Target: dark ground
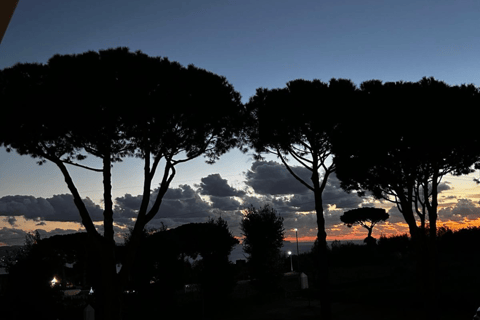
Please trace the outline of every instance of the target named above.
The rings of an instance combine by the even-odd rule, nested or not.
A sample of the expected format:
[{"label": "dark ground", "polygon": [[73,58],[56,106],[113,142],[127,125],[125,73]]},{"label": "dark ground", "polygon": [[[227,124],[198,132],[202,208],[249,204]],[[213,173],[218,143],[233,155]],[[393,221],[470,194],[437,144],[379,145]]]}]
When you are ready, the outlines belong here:
[{"label": "dark ground", "polygon": [[[332,288],[331,292],[333,320],[381,320],[428,319],[424,306],[425,297],[420,293],[415,260],[411,251],[398,243],[390,245],[387,249],[377,246],[373,250],[362,245],[348,245],[338,246],[331,251],[330,277]],[[291,286],[284,285],[284,291],[279,291],[269,296],[256,294],[241,294],[221,302],[204,303],[198,295],[184,296],[175,303],[168,303],[156,296],[126,299],[125,304],[125,320],[134,319],[156,319],[257,320],[263,319],[294,320],[321,319],[318,292],[314,285],[315,267],[307,253],[300,256],[300,265],[309,278],[310,289],[304,290],[295,289]],[[466,232],[460,239],[447,239],[443,242],[439,242],[437,289],[438,297],[438,320],[471,320],[480,304],[480,252],[480,228],[472,239]],[[80,308],[72,311],[65,319],[82,319]],[[0,302],[0,308],[10,307]],[[427,274],[425,269],[421,274]]]}]

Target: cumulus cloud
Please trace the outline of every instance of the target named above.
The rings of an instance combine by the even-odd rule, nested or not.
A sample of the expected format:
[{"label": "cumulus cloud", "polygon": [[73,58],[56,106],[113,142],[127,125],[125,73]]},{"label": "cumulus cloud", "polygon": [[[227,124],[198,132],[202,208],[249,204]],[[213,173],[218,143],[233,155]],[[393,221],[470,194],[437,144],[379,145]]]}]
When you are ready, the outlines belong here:
[{"label": "cumulus cloud", "polygon": [[[281,195],[292,194],[294,195],[286,204],[300,211],[313,211],[315,206],[314,196],[312,191],[299,182],[283,165],[273,161],[265,162],[256,161],[252,165],[251,169],[246,173],[246,184],[253,188],[256,193],[264,195]],[[336,205],[337,208],[356,208],[364,201],[354,193],[348,194],[340,187],[340,182],[335,174],[331,174],[328,178],[326,187],[323,192],[323,203],[325,209],[329,205]],[[306,182],[311,184],[310,181],[311,172],[305,168],[297,166],[291,169]]]},{"label": "cumulus cloud", "polygon": [[[198,222],[206,220],[210,215],[211,206],[204,200],[188,185],[180,185],[179,188],[169,188],[164,196],[159,210],[154,219],[171,219],[176,224],[180,222]],[[119,223],[127,224],[132,224],[131,218],[135,218],[139,210],[143,195],[133,196],[127,193],[125,196],[116,198],[115,215],[115,221]],[[157,188],[152,192],[147,210],[152,207],[157,197],[159,189]]]},{"label": "cumulus cloud", "polygon": [[[265,195],[266,194],[274,195],[289,194],[305,194],[311,191],[297,180],[283,165],[273,161],[266,162],[260,161],[255,161],[252,165],[250,170],[246,172],[246,184],[254,189],[256,193]],[[306,182],[310,181],[311,172],[304,167],[292,166],[293,172]]]},{"label": "cumulus cloud", "polygon": [[389,218],[388,221],[393,224],[396,223],[405,223],[405,220],[402,213],[401,213],[396,205],[394,205],[386,212],[389,214]]},{"label": "cumulus cloud", "polygon": [[240,197],[246,194],[244,191],[238,190],[228,185],[227,180],[221,178],[220,174],[212,174],[208,176],[201,179],[201,183],[195,186],[199,188],[200,194],[205,195],[209,195],[217,197],[230,197],[235,196]]},{"label": "cumulus cloud", "polygon": [[438,193],[440,193],[444,191],[454,189],[448,184],[452,184],[450,182],[446,181],[445,182],[441,182],[438,186]]},{"label": "cumulus cloud", "polygon": [[236,198],[230,197],[224,197],[210,196],[210,200],[212,201],[212,207],[218,209],[227,211],[232,210],[237,210],[240,206],[240,202],[235,199]]},{"label": "cumulus cloud", "polygon": [[469,199],[458,199],[456,204],[453,206],[440,209],[438,212],[439,219],[443,221],[447,221],[449,220],[458,222],[464,220],[465,217],[470,220],[474,220],[480,218],[480,207],[471,200]]},{"label": "cumulus cloud", "polygon": [[[27,219],[31,220],[60,221],[71,221],[80,222],[81,220],[78,210],[73,201],[73,196],[70,194],[59,194],[47,199],[40,197],[18,195],[12,196],[7,196],[0,198],[0,216],[9,216],[7,217],[23,216]],[[99,221],[103,219],[103,209],[87,197],[83,201],[88,210],[93,221]]]}]

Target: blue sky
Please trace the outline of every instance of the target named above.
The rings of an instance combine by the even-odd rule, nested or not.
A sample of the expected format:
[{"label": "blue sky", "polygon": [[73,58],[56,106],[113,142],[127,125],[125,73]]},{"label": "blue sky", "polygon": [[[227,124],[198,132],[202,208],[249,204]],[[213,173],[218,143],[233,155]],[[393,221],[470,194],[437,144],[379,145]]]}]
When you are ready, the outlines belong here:
[{"label": "blue sky", "polygon": [[[271,88],[284,87],[287,82],[299,78],[310,80],[317,79],[327,82],[332,78],[348,78],[358,85],[363,81],[377,79],[384,81],[417,81],[426,76],[432,76],[451,85],[469,83],[479,86],[480,23],[478,19],[480,11],[480,2],[476,1],[324,1],[270,1],[208,0],[204,1],[104,0],[100,1],[42,0],[20,0],[0,46],[0,70],[20,62],[35,62],[44,63],[55,54],[69,54],[125,46],[132,51],[140,50],[148,55],[166,57],[185,66],[192,64],[225,77],[242,96],[242,102],[247,102],[259,87]],[[3,148],[0,152],[0,196],[25,195],[47,198],[57,194],[69,193],[57,168],[48,163],[39,168],[29,157],[7,154]],[[212,167],[200,159],[181,165],[171,187],[177,188],[182,184],[188,184],[194,189],[203,177],[218,173],[233,189],[245,188],[243,172],[247,172],[254,162],[249,156],[233,150]],[[141,189],[141,163],[129,159],[113,169],[114,196],[137,195]],[[102,192],[100,175],[72,167],[72,173],[82,195],[99,204]],[[456,197],[472,199],[471,208],[477,208],[476,189],[470,177],[449,178],[451,192],[456,191]],[[16,225],[0,221],[1,230],[26,230],[34,225],[17,217]],[[49,232],[68,227],[50,222],[42,227]],[[355,232],[350,229],[341,229],[338,233]],[[460,205],[452,201],[452,208]],[[0,236],[0,243],[8,238]]]}]

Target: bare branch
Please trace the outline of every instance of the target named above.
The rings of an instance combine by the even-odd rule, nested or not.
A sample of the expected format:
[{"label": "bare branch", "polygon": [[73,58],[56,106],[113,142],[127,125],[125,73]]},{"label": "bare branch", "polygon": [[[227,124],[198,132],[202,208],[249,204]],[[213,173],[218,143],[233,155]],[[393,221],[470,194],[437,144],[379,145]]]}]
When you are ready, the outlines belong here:
[{"label": "bare branch", "polygon": [[59,168],[64,176],[65,181],[68,187],[71,192],[74,199],[74,202],[77,208],[82,219],[82,223],[85,227],[88,233],[97,237],[100,237],[93,223],[86,207],[80,196],[80,195],[74,184],[72,179],[67,169],[63,163],[60,159],[55,159],[48,157],[47,159],[55,163]]},{"label": "bare branch", "polygon": [[307,149],[310,151],[311,154],[312,150],[311,146],[310,146],[301,140],[299,142]]},{"label": "bare branch", "polygon": [[[300,159],[305,159],[299,156],[294,152],[290,150],[289,152],[295,159],[296,160],[301,164],[307,169],[311,171],[313,171],[313,169],[309,166],[301,161]],[[313,163],[314,162],[308,161],[312,163],[313,166]]]},{"label": "bare branch", "polygon": [[277,154],[280,158],[283,163],[289,172],[300,182],[309,189],[313,191],[314,191],[314,188],[309,185],[294,173],[290,167],[286,162],[281,154],[277,148]]},{"label": "bare branch", "polygon": [[198,157],[204,153],[202,152],[200,152],[191,157],[179,160],[171,160],[171,161],[173,165],[177,165],[178,163],[182,163],[193,159]]},{"label": "bare branch", "polygon": [[62,161],[64,163],[76,166],[89,170],[97,172],[103,172],[103,169],[100,169],[88,167],[86,166],[71,162],[67,160],[59,160]]},{"label": "bare branch", "polygon": [[310,152],[308,152],[297,147],[293,145],[291,145],[291,148],[296,150],[297,155],[303,159],[307,162],[312,163],[312,160],[311,160],[304,158],[304,155],[308,154]]},{"label": "bare branch", "polygon": [[159,163],[163,157],[160,155],[159,157],[158,154],[156,158],[155,158],[154,162],[150,171],[150,174],[149,179],[152,180],[155,174],[156,169]]},{"label": "bare branch", "polygon": [[137,221],[138,219],[142,220],[146,213],[150,199],[150,195],[151,183],[153,176],[151,175],[150,164],[150,149],[148,145],[147,143],[145,150],[144,159],[144,183],[143,194],[141,204],[139,209]]},{"label": "bare branch", "polygon": [[[171,159],[167,159],[167,165],[166,163],[164,174],[157,197],[152,207],[145,217],[145,224],[147,224],[157,213],[159,209],[162,202],[164,196],[168,189],[168,188],[176,173],[174,166],[171,161]],[[170,170],[173,172],[170,174]]]}]

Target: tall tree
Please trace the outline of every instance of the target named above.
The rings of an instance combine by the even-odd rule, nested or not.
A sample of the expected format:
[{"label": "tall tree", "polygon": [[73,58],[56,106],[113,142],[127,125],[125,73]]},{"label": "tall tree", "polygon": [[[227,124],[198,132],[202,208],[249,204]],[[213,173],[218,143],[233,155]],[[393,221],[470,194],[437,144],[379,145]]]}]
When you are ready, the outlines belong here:
[{"label": "tall tree", "polygon": [[[477,89],[473,85],[451,86],[431,78],[423,78],[418,83],[404,82],[391,82],[383,84],[377,80],[368,81],[361,84],[361,100],[369,109],[357,110],[341,126],[335,133],[333,148],[337,161],[337,176],[341,182],[341,186],[347,191],[355,190],[361,194],[368,190],[375,198],[390,201],[396,204],[409,227],[411,237],[416,245],[419,270],[427,269],[430,302],[434,301],[433,296],[436,292],[436,230],[439,184],[446,174],[462,175],[472,172],[472,165],[480,158],[477,135],[474,131],[474,123],[467,119],[442,126],[446,120],[444,112],[454,106],[457,115],[467,115],[478,99]],[[419,215],[422,228],[425,224],[425,214],[427,211],[430,225],[430,234],[429,249],[417,224],[415,212]],[[359,143],[358,136],[368,143]],[[388,104],[389,110],[385,109]]]},{"label": "tall tree", "polygon": [[[154,218],[160,207],[163,198],[176,173],[176,165],[204,155],[209,163],[213,163],[224,153],[231,148],[239,145],[239,134],[243,125],[244,111],[239,95],[225,78],[191,65],[186,68],[165,58],[147,56],[140,51],[133,53],[123,46],[115,49],[92,51],[71,55],[54,55],[47,64],[29,63],[18,64],[0,71],[0,93],[6,116],[11,122],[10,130],[0,129],[0,140],[9,152],[12,148],[22,155],[28,155],[39,159],[39,165],[49,160],[59,168],[72,195],[84,226],[102,254],[102,272],[105,319],[117,319],[121,317],[120,302],[122,289],[132,265],[142,232],[148,222]],[[144,161],[144,175],[143,196],[120,273],[116,274],[115,261],[114,221],[111,174],[113,165],[128,156],[136,156]],[[101,173],[103,177],[104,205],[103,236],[98,232],[66,166],[71,165]],[[151,199],[151,185],[157,169],[162,162],[164,170],[156,199]],[[102,168],[94,168],[78,163],[89,155],[101,159]]]},{"label": "tall tree", "polygon": [[[314,194],[317,223],[317,237],[321,249],[318,257],[320,266],[322,315],[323,319],[331,319],[331,307],[329,289],[326,234],[322,195],[327,183],[328,176],[335,171],[336,165],[331,150],[331,134],[340,120],[343,112],[353,104],[357,89],[350,80],[340,79],[331,79],[329,85],[318,80],[309,81],[300,79],[288,82],[285,88],[279,89],[270,89],[258,88],[255,95],[247,102],[247,107],[252,117],[252,124],[248,134],[250,144],[257,152],[257,159],[261,159],[260,153],[268,153],[276,155],[294,177]],[[312,172],[310,181],[306,181],[295,174],[288,162],[290,157]]]},{"label": "tall tree", "polygon": [[245,210],[243,220],[241,221],[240,228],[244,237],[243,244],[244,251],[248,256],[248,263],[250,267],[252,277],[260,290],[264,292],[270,292],[277,289],[283,273],[281,266],[281,252],[280,250],[283,245],[284,235],[283,218],[278,215],[275,209],[271,208],[268,204],[258,210],[252,206]]}]

